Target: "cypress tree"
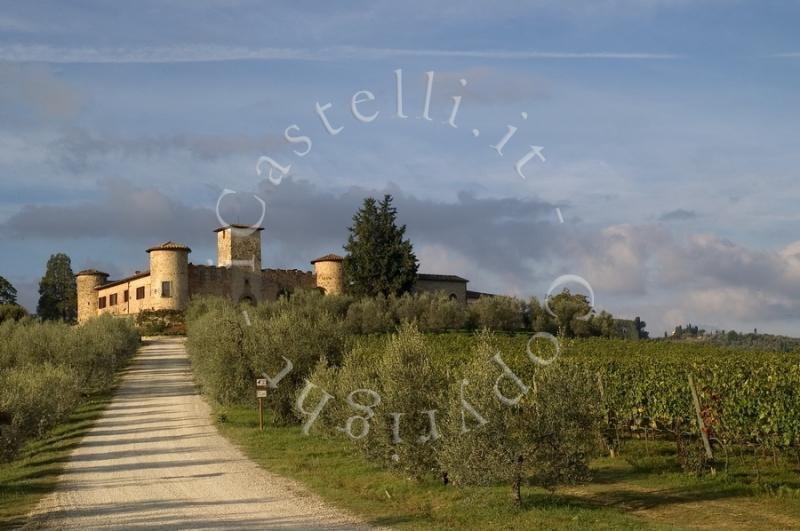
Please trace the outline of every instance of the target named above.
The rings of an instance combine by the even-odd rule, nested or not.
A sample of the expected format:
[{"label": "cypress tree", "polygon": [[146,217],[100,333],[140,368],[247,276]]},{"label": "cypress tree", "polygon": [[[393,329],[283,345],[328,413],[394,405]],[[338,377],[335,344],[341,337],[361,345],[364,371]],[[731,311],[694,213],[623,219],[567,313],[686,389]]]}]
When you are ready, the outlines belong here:
[{"label": "cypress tree", "polygon": [[75,322],[77,315],[77,306],[76,283],[71,267],[71,259],[65,254],[59,253],[50,256],[47,265],[46,271],[39,284],[39,299],[37,307],[37,315],[44,320],[62,320],[68,322]]},{"label": "cypress tree", "polygon": [[344,262],[344,268],[348,291],[355,295],[367,296],[401,294],[410,290],[415,284],[418,264],[411,242],[405,238],[406,225],[398,226],[396,221],[397,211],[392,205],[392,195],[385,195],[380,203],[371,197],[365,199],[363,205],[354,216],[347,243],[344,247],[347,252]]}]

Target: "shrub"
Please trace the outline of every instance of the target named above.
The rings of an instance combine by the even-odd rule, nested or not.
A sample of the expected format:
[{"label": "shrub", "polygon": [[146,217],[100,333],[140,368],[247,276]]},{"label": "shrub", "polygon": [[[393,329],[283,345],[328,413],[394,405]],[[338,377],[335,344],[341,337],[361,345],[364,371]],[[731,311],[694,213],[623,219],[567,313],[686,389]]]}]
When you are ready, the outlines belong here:
[{"label": "shrub", "polygon": [[254,377],[250,362],[244,349],[246,332],[246,325],[239,309],[229,301],[220,299],[204,307],[205,312],[193,310],[193,319],[189,323],[189,331],[186,345],[189,353],[195,379],[204,393],[215,402],[222,404],[246,403],[252,401]]},{"label": "shrub", "polygon": [[[320,400],[322,390],[334,396],[318,421],[318,428],[329,435],[340,434],[351,420],[350,433],[363,455],[387,467],[398,468],[411,475],[422,476],[438,472],[436,453],[444,423],[442,406],[446,404],[445,395],[449,386],[446,359],[431,355],[426,339],[413,323],[404,325],[384,343],[377,353],[368,342],[360,344],[347,353],[340,369],[321,361],[308,379],[320,389],[307,398],[306,409]],[[380,397],[380,404],[374,407],[372,417],[364,410],[357,410],[346,402],[350,393],[355,404],[370,405],[376,402],[374,392]],[[395,435],[399,436],[402,442],[395,441]],[[436,426],[432,432],[432,419]],[[423,442],[419,437],[429,437]]]},{"label": "shrub", "polygon": [[[252,322],[252,327],[248,327],[245,346],[250,371],[258,378],[265,372],[270,378],[275,378],[288,365],[286,359],[292,363],[292,370],[277,383],[277,388],[270,388],[267,395],[266,404],[273,414],[273,421],[279,424],[287,424],[297,420],[292,408],[297,389],[301,386],[320,358],[324,358],[333,364],[339,364],[344,350],[345,336],[341,323],[328,313],[322,313],[314,318],[302,315],[302,309],[287,309],[267,319],[257,319]],[[249,392],[253,393],[252,384]]]},{"label": "shrub", "polygon": [[[254,380],[264,373],[274,379],[287,365],[285,358],[291,361],[292,368],[268,393],[266,404],[273,414],[271,419],[278,424],[286,424],[297,420],[292,411],[292,403],[296,391],[321,357],[337,365],[342,357],[346,337],[342,322],[326,311],[314,305],[315,295],[308,293],[300,296],[295,303],[285,299],[255,307],[240,307],[225,299],[198,301],[198,307],[190,308],[189,331],[187,345],[196,379],[203,392],[213,400],[222,404],[251,404],[255,401]],[[249,327],[243,314],[244,310],[248,311]]]},{"label": "shrub", "polygon": [[148,336],[163,335],[185,335],[186,331],[186,319],[185,312],[180,310],[174,310],[163,309],[159,310],[144,310],[138,313],[135,318],[136,325],[142,335]]},{"label": "shrub", "polygon": [[[602,418],[597,405],[597,389],[586,370],[560,361],[545,368],[536,368],[521,352],[502,352],[501,359],[529,389],[526,394],[507,376],[498,381],[498,376],[503,373],[493,358],[499,351],[491,336],[484,333],[476,346],[475,359],[465,368],[464,377],[468,382],[463,389],[463,397],[476,413],[472,412],[462,404],[462,382],[455,382],[449,392],[450,431],[460,435],[444,439],[439,456],[441,465],[455,484],[486,484],[498,482],[510,483],[519,502],[521,483],[528,482],[549,488],[562,483],[574,483],[588,478],[588,461],[600,447],[600,422]],[[496,394],[495,386],[499,391],[510,403],[503,403]]]},{"label": "shrub", "polygon": [[26,438],[40,436],[72,411],[83,396],[109,389],[113,384],[115,372],[123,366],[139,344],[139,337],[129,320],[104,315],[79,326],[71,326],[58,322],[43,323],[25,319],[19,322],[5,321],[0,326],[0,457],[9,458]]},{"label": "shrub", "polygon": [[469,319],[469,313],[466,306],[457,300],[449,298],[444,292],[438,292],[434,294],[426,294],[426,298],[428,303],[422,324],[423,331],[442,331],[450,329],[461,329],[467,326]]},{"label": "shrub", "polygon": [[346,317],[349,307],[354,301],[353,297],[346,295],[326,295],[316,289],[301,289],[294,292],[290,298],[282,297],[275,305],[279,308],[285,308],[289,307],[303,315],[312,316],[326,313],[337,318],[342,318]]},{"label": "shrub", "polygon": [[363,334],[382,333],[391,330],[395,327],[395,321],[392,317],[387,299],[383,295],[370,298],[363,298],[354,302],[349,306],[346,317],[345,322],[348,332],[356,334]]},{"label": "shrub", "polygon": [[9,320],[18,321],[27,316],[28,315],[27,311],[23,307],[16,304],[0,304],[0,323]]},{"label": "shrub", "polygon": [[7,459],[11,457],[25,439],[44,435],[51,428],[66,417],[79,403],[80,394],[75,371],[65,367],[45,363],[20,366],[4,371],[0,378],[0,411],[4,418],[0,428],[0,458]]},{"label": "shrub", "polygon": [[115,373],[124,366],[135,351],[139,344],[139,336],[129,320],[104,315],[97,318],[91,319],[82,325],[71,329],[73,342],[70,349],[66,347],[61,359],[75,370],[81,390],[84,394],[106,391],[112,386]]},{"label": "shrub", "polygon": [[391,314],[394,321],[398,323],[419,323],[423,321],[425,315],[428,310],[428,301],[426,300],[425,293],[406,293],[401,296],[392,296],[388,299]]},{"label": "shrub", "polygon": [[470,311],[474,324],[479,328],[487,328],[491,330],[516,331],[524,328],[524,309],[522,301],[513,297],[497,296],[483,296],[470,306]]}]

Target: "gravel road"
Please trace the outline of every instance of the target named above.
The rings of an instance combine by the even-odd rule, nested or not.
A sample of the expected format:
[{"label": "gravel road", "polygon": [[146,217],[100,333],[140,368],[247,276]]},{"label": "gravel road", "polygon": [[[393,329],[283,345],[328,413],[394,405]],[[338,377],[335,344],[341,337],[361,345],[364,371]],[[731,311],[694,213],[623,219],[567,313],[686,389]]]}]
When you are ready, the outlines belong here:
[{"label": "gravel road", "polygon": [[366,525],[340,511],[326,505],[299,485],[259,468],[217,432],[209,418],[209,408],[195,391],[182,339],[159,339],[146,343],[138,353],[107,410],[72,455],[61,477],[56,491],[44,498],[33,512],[26,528],[99,529],[367,529]]}]

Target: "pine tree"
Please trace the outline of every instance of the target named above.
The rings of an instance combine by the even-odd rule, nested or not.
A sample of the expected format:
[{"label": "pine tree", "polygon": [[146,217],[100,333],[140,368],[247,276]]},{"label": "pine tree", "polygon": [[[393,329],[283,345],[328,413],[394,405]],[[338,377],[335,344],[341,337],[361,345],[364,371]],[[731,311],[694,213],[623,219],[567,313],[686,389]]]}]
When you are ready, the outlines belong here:
[{"label": "pine tree", "polygon": [[13,286],[8,280],[1,276],[0,277],[0,304],[17,304],[17,290]]},{"label": "pine tree", "polygon": [[356,295],[367,296],[401,294],[410,290],[415,284],[418,264],[411,242],[404,238],[406,225],[398,226],[396,222],[397,211],[392,205],[392,195],[385,195],[383,200],[379,203],[373,198],[366,198],[362,206],[354,216],[347,243],[344,247],[348,254],[343,261],[348,291]]},{"label": "pine tree", "polygon": [[37,308],[37,313],[40,318],[47,320],[62,320],[68,322],[74,322],[77,315],[77,306],[76,283],[71,267],[71,260],[66,254],[60,253],[51,256],[48,261],[46,271],[39,284],[39,292],[40,296]]}]

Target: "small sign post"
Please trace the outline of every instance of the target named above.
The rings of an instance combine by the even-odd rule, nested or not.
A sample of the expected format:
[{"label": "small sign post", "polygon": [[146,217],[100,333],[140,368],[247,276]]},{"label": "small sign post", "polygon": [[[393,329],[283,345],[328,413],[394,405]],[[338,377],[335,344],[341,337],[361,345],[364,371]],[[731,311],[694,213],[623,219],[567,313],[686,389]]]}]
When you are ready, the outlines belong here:
[{"label": "small sign post", "polygon": [[256,379],[256,395],[258,400],[259,416],[259,430],[263,432],[264,426],[264,422],[263,413],[264,415],[263,401],[267,396],[267,380],[264,378]]}]

